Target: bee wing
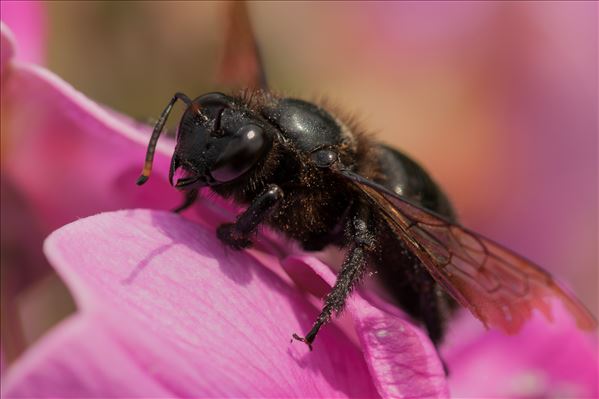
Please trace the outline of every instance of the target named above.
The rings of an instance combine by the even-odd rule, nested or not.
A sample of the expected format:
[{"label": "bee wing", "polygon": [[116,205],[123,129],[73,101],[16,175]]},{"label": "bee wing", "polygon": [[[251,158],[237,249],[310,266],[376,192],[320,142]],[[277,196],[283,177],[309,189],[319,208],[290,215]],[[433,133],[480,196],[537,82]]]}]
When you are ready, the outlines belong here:
[{"label": "bee wing", "polygon": [[348,170],[341,170],[341,174],[352,182],[382,214],[389,225],[419,259],[437,282],[463,306],[467,308],[487,326],[499,328],[509,334],[516,333],[531,316],[533,309],[537,309],[551,321],[550,297],[559,299],[576,320],[578,327],[582,329],[594,329],[598,324],[587,309],[572,295],[563,288],[545,271],[536,265],[493,241],[447,220],[443,217],[416,205],[376,183]]},{"label": "bee wing", "polygon": [[240,88],[263,89],[267,89],[266,79],[258,45],[255,38],[245,1],[231,1],[225,3],[226,15],[225,41],[224,48],[221,58],[219,72],[219,80],[224,83]]}]

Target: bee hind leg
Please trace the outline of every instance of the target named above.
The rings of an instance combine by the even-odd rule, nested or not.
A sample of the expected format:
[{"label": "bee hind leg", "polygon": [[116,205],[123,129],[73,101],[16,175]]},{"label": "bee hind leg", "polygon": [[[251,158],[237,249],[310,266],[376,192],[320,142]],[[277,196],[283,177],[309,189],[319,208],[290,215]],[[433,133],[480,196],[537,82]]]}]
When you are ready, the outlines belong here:
[{"label": "bee hind leg", "polygon": [[351,241],[348,251],[334,285],[332,289],[325,299],[325,303],[319,316],[310,331],[303,337],[293,333],[293,339],[306,343],[312,351],[312,345],[321,327],[325,324],[330,321],[333,313],[339,314],[343,310],[347,298],[365,272],[368,258],[374,250],[375,244],[375,237],[367,222],[368,218],[358,215],[351,219],[346,229],[347,234]]},{"label": "bee hind leg", "polygon": [[431,279],[421,285],[420,298],[420,309],[421,317],[430,338],[438,352],[446,375],[450,373],[445,361],[440,355],[439,348],[443,340],[446,328],[446,322],[452,311],[452,304],[439,285]]}]

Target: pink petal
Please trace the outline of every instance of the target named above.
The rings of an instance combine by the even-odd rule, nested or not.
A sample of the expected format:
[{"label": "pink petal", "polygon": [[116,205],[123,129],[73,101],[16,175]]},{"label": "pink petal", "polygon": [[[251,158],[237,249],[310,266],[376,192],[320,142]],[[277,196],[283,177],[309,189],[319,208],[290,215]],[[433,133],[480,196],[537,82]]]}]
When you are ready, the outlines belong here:
[{"label": "pink petal", "polygon": [[[169,188],[166,179],[173,142],[165,138],[160,141],[155,161],[155,171],[149,183],[142,187],[135,186],[135,181],[141,170],[150,131],[149,127],[135,122],[124,116],[106,110],[87,98],[51,72],[33,65],[21,63],[11,59],[10,72],[2,87],[3,147],[2,169],[30,201],[33,207],[32,211],[41,222],[43,231],[48,232],[70,221],[102,211],[142,206],[166,209],[174,207],[182,199],[179,193]],[[3,25],[2,30],[3,49],[9,35]]]},{"label": "pink petal", "polygon": [[550,398],[566,397],[589,398],[599,396],[599,378],[597,341],[594,335],[577,330],[575,323],[559,303],[555,303],[553,307],[554,311],[554,323],[549,322],[537,313],[518,335],[508,336],[498,331],[485,331],[478,321],[465,314],[452,323],[445,347],[444,354],[450,369],[450,386],[452,394],[457,397]]},{"label": "pink petal", "polygon": [[304,345],[290,341],[291,333],[307,331],[317,310],[293,287],[243,252],[227,251],[215,237],[214,233],[173,214],[142,210],[133,210],[102,214],[78,221],[59,229],[48,238],[45,247],[49,259],[72,291],[80,310],[80,315],[59,326],[9,369],[3,386],[6,396],[145,396],[224,396],[377,397],[361,352],[338,327],[330,326],[319,337],[319,348],[310,354]]},{"label": "pink petal", "polygon": [[[378,392],[383,397],[418,398],[422,397],[433,398],[441,398],[450,397],[443,368],[436,350],[427,336],[395,308],[379,303],[375,304],[367,299],[358,291],[353,293],[347,304],[347,310],[351,315],[360,344]],[[284,266],[286,271],[304,286],[309,278],[302,266],[309,266],[314,274],[310,279],[325,281],[330,288],[334,283],[335,277],[331,269],[312,256],[293,256],[285,259]],[[322,346],[322,342],[315,342],[316,350]]]},{"label": "pink petal", "polygon": [[[19,45],[17,49],[17,55],[20,60],[43,65],[46,57],[46,16],[45,3],[38,1],[15,1],[5,0],[0,3],[0,11],[2,22],[8,26],[19,40]],[[2,45],[4,50],[4,42]]]},{"label": "pink petal", "polygon": [[0,21],[0,30],[1,34],[0,41],[0,79],[3,83],[5,75],[5,71],[9,63],[14,56],[14,37],[10,31],[3,22]]},{"label": "pink petal", "polygon": [[[126,396],[171,397],[175,394],[158,381],[132,357],[127,348],[119,342],[122,338],[117,332],[97,322],[97,318],[87,314],[74,316],[64,322],[57,328],[44,337],[43,343],[24,355],[15,368],[11,368],[2,397],[76,397],[89,396],[90,391],[95,397],[118,397],[126,393]],[[65,356],[65,352],[70,352],[75,356]],[[129,324],[125,325],[130,328],[139,327]],[[82,372],[81,368],[87,368],[86,372]]]}]

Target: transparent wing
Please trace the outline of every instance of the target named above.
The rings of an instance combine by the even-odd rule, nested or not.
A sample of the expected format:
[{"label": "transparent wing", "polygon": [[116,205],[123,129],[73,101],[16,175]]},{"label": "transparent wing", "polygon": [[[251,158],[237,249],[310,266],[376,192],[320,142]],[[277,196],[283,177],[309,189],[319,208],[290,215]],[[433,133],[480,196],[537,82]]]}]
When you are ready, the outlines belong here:
[{"label": "transparent wing", "polygon": [[229,1],[224,4],[226,13],[225,41],[219,69],[219,80],[226,84],[237,88],[262,89],[266,89],[267,85],[263,66],[258,45],[255,38],[245,1]]},{"label": "transparent wing", "polygon": [[434,278],[463,306],[467,308],[488,327],[497,327],[510,334],[516,333],[531,316],[533,309],[537,309],[551,321],[550,297],[559,299],[576,320],[578,328],[591,329],[597,327],[597,322],[587,309],[571,294],[561,287],[546,271],[493,241],[447,220],[441,216],[426,210],[395,194],[380,185],[344,169],[341,173],[379,209],[388,223],[420,260]]}]

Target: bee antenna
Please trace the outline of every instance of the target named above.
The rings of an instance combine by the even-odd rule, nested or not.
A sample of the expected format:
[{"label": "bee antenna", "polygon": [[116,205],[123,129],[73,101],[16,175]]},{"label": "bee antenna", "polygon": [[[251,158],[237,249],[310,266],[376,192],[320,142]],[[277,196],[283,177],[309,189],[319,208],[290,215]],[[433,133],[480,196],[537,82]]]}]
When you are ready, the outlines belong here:
[{"label": "bee antenna", "polygon": [[144,167],[140,176],[135,183],[138,185],[142,185],[148,180],[151,173],[154,155],[158,139],[161,133],[175,102],[179,99],[188,105],[186,106],[191,106],[192,102],[185,94],[177,92],[169,102],[168,104],[162,112],[153,130],[148,146],[145,159]]}]

